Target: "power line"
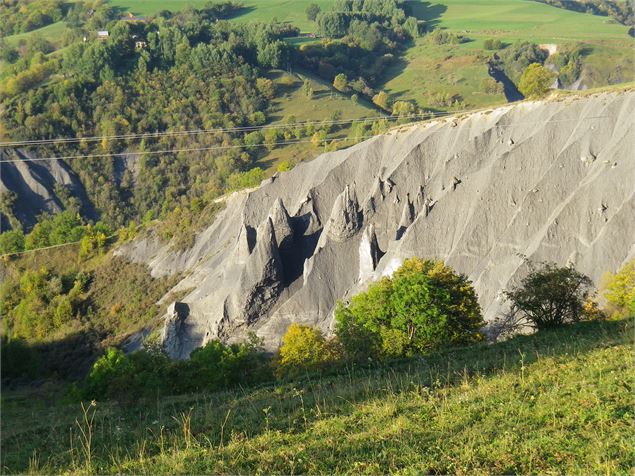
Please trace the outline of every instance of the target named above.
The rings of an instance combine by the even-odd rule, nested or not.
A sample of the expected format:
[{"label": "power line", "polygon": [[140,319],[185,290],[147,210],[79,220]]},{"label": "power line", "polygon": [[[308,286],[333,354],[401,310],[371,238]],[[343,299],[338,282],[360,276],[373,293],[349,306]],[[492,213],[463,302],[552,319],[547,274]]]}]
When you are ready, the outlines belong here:
[{"label": "power line", "polygon": [[[101,154],[80,155],[72,156],[61,156],[40,158],[18,159],[12,159],[0,160],[1,163],[28,161],[42,161],[65,160],[83,159],[104,158],[120,156],[132,156],[136,158],[143,155],[155,155],[184,152],[192,152],[216,150],[224,150],[237,148],[264,147],[309,143],[314,142],[311,140],[292,140],[288,141],[284,141],[267,144],[215,146],[179,149],[169,149],[154,151],[141,151]],[[341,141],[362,139],[372,137],[375,135],[364,135],[366,136],[338,138],[333,139],[330,141]],[[330,142],[326,139],[319,142]]]},{"label": "power line", "polygon": [[[37,248],[16,252],[8,253],[0,255],[0,258],[4,258],[6,257],[22,255],[34,252],[63,247],[68,246],[80,244],[83,240],[81,240],[53,245]],[[104,239],[109,240],[115,237],[118,237],[118,232],[107,237]]]},{"label": "power line", "polygon": [[[516,122],[512,124],[497,124],[493,127],[510,127],[518,125],[542,124],[568,122],[584,120],[608,118],[610,116],[589,116],[591,117],[564,120],[542,121],[536,121],[520,123]],[[79,244],[82,240],[66,243],[28,250],[0,255],[0,258],[21,255],[38,251]],[[351,138],[343,138],[335,139],[331,142],[335,141],[340,142],[350,140],[357,140],[367,138],[375,137],[382,134],[373,134],[369,135]],[[41,159],[28,159],[31,160],[61,160],[65,158],[43,158]],[[210,150],[210,148],[199,148],[195,149],[183,149],[180,151],[189,150]],[[307,143],[313,141],[293,141],[288,143]],[[116,233],[105,238],[110,239],[119,235]],[[0,162],[14,162],[18,160],[1,160]],[[441,130],[436,130],[429,135],[441,132]],[[109,154],[105,156],[119,155],[123,155],[121,154]],[[154,151],[154,153],[159,153],[163,151]],[[280,145],[284,143],[276,143]],[[149,154],[153,152],[145,152]],[[234,146],[237,147],[244,147],[242,146]],[[174,149],[172,152],[177,152]]]},{"label": "power line", "polygon": [[[154,151],[131,151],[115,153],[93,154],[65,156],[58,156],[21,159],[6,159],[0,160],[0,163],[13,163],[25,161],[30,161],[34,162],[41,161],[71,160],[84,159],[97,159],[130,156],[135,159],[144,155],[154,155],[171,154],[183,152],[199,152],[215,150],[223,150],[247,148],[266,147],[311,143],[314,140],[289,140],[265,144],[250,144],[234,145],[202,147],[175,149],[166,149]],[[545,121],[519,122],[515,122],[511,124],[496,124],[492,127],[513,127],[521,125],[549,124],[553,123],[572,122],[584,120],[608,118],[608,116],[589,116],[591,117],[581,118]],[[363,136],[353,137],[337,138],[330,140],[338,142],[342,141],[364,139],[373,137],[378,134],[372,134]],[[319,142],[327,142],[328,138],[324,140]]]},{"label": "power line", "polygon": [[352,119],[342,120],[312,121],[294,122],[283,124],[276,124],[257,126],[244,126],[228,128],[202,129],[179,131],[152,132],[118,135],[45,139],[17,141],[0,142],[0,147],[17,147],[21,146],[66,143],[109,141],[120,140],[164,137],[169,136],[185,136],[201,134],[208,134],[238,132],[251,132],[260,130],[281,129],[292,127],[312,125],[341,125],[362,122],[374,122],[383,120],[425,118],[432,118],[456,114],[456,112],[445,112],[431,113],[421,113],[406,115],[396,115],[374,116]]}]

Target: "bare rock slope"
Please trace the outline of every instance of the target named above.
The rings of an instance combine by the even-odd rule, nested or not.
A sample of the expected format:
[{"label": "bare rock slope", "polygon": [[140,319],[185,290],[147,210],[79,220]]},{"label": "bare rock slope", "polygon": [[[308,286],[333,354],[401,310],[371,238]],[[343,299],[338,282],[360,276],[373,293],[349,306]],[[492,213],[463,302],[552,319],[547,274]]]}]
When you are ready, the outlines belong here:
[{"label": "bare rock slope", "polygon": [[191,290],[183,300],[170,308],[162,338],[173,357],[183,357],[213,337],[233,342],[254,331],[274,348],[290,322],[307,323],[329,332],[336,299],[347,299],[377,277],[391,273],[407,257],[441,258],[473,281],[487,320],[496,316],[502,306],[501,291],[527,273],[527,260],[572,263],[597,281],[606,270],[613,270],[635,255],[635,183],[634,128],[635,93],[629,92],[520,104],[400,129],[341,151],[323,154],[313,161],[264,182],[257,190],[231,196],[223,213],[198,237],[192,249],[178,254],[150,239],[133,241],[118,252],[150,265],[155,275],[188,272],[174,291]]},{"label": "bare rock slope", "polygon": [[[80,179],[63,160],[38,161],[36,157],[27,151],[20,149],[0,149],[0,181],[0,195],[11,191],[17,198],[12,208],[17,219],[28,231],[37,221],[38,214],[47,213],[53,214],[60,212],[64,209],[63,201],[58,194],[58,186],[64,187],[70,195],[76,197],[81,205],[85,215],[93,219],[96,215],[89,201]],[[8,228],[8,221],[4,215],[0,216],[2,230]]]}]

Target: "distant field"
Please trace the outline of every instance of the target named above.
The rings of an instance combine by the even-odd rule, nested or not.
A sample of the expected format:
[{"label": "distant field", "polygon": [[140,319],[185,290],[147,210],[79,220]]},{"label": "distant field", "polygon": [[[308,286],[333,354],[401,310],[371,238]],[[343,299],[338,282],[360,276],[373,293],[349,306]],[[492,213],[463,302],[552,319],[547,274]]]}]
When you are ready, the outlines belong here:
[{"label": "distant field", "polygon": [[[500,38],[507,44],[525,40],[562,46],[581,43],[589,49],[585,61],[585,84],[589,87],[635,80],[633,54],[634,40],[627,35],[627,28],[605,17],[571,11],[528,0],[441,0],[430,2],[419,0],[408,0],[411,13],[430,27],[440,27],[467,37],[472,41],[458,45],[432,46],[423,38],[417,40],[403,55],[400,62],[387,70],[384,83],[379,86],[391,94],[394,99],[415,100],[420,106],[443,110],[449,108],[435,104],[433,96],[441,92],[461,96],[465,108],[486,106],[504,102],[502,95],[482,93],[481,82],[488,78],[486,58],[489,53],[483,50],[483,41],[489,38]],[[305,11],[308,4],[316,3],[326,10],[333,4],[333,0],[243,0],[244,10],[233,19],[240,22],[277,20],[290,22],[305,32],[315,31],[315,24],[307,20]],[[189,6],[201,7],[209,0],[110,0],[110,4],[138,15],[151,15],[163,10],[177,11]],[[55,43],[65,26],[61,22],[35,31]],[[14,44],[34,32],[7,37],[9,43]],[[307,39],[292,39],[290,43],[299,44]]]},{"label": "distant field", "polygon": [[[316,3],[324,9],[328,9],[333,4],[333,0],[245,0],[241,2],[245,7],[244,11],[236,18],[242,21],[259,21],[270,22],[274,17],[281,21],[288,21],[299,27],[304,31],[313,30],[313,23],[307,20],[305,11],[307,6],[312,3]],[[120,7],[123,11],[129,11],[138,15],[150,15],[162,10],[169,10],[173,11],[180,10],[188,6],[199,7],[205,5],[210,0],[110,0],[110,4]]]},{"label": "distant field", "polygon": [[590,49],[585,61],[587,86],[591,87],[599,85],[633,80],[633,53],[634,40],[627,35],[627,27],[613,22],[610,18],[574,12],[527,0],[439,0],[435,2],[410,1],[413,15],[434,27],[440,27],[469,38],[469,42],[452,46],[447,45],[439,46],[431,45],[422,37],[403,56],[403,62],[389,70],[383,88],[395,97],[414,100],[422,106],[430,106],[430,95],[436,92],[447,92],[461,95],[467,107],[479,107],[505,101],[501,95],[486,94],[480,91],[480,82],[488,76],[483,41],[489,38],[497,38],[508,44],[518,41],[530,41],[541,44],[552,43],[560,47],[580,42]]},{"label": "distant field", "polygon": [[523,0],[440,0],[432,2],[425,2],[418,0],[411,0],[412,12],[417,18],[432,22],[433,25],[456,31],[470,30],[468,33],[512,39],[525,39],[537,42],[556,42],[565,40],[626,39],[627,27],[613,22],[609,18],[565,10],[533,1]]},{"label": "distant field", "polygon": [[64,22],[60,21],[35,30],[5,37],[8,44],[13,45],[17,45],[22,40],[26,40],[30,36],[37,34],[54,43],[59,40],[59,37],[66,27]]}]

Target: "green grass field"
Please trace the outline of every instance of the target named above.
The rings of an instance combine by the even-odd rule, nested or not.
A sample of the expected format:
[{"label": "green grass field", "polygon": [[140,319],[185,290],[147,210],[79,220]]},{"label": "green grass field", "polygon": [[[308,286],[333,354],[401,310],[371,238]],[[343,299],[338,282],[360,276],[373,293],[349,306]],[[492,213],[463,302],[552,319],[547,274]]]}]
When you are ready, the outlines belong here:
[{"label": "green grass field", "polygon": [[[271,74],[277,88],[285,91],[283,95],[275,100],[270,115],[273,124],[287,123],[290,118],[296,117],[293,122],[304,121],[317,121],[330,120],[335,112],[339,112],[342,120],[354,119],[379,116],[381,112],[372,104],[362,100],[356,103],[351,100],[349,96],[336,91],[326,82],[306,72],[292,73],[277,71]],[[309,143],[299,143],[276,148],[269,152],[260,160],[259,165],[273,173],[276,165],[282,161],[287,161],[292,164],[311,159],[323,151],[323,146],[315,146]],[[331,134],[329,140],[345,138],[351,125],[343,125],[339,130]],[[310,100],[301,89],[304,79],[308,79],[314,92],[313,96]],[[354,144],[353,142],[342,141],[342,146]],[[309,141],[310,137],[302,140]]]},{"label": "green grass field", "polygon": [[[356,368],[338,376],[307,376],[303,381],[221,393],[174,397],[158,396],[150,401],[122,405],[98,401],[92,426],[82,422],[81,406],[60,401],[58,387],[2,392],[2,473],[193,474],[351,474],[411,474],[415,473],[490,474],[628,474],[635,456],[632,441],[633,395],[635,380],[632,370],[632,319],[613,321],[582,323],[530,336],[521,336],[499,344],[477,346],[401,362],[376,370]],[[85,432],[91,427],[91,444],[82,443],[80,426]]]},{"label": "green grass field", "polygon": [[65,22],[60,21],[35,30],[5,37],[5,39],[9,45],[15,46],[22,40],[26,40],[30,36],[35,34],[39,35],[55,44],[60,40],[60,36],[66,27]]},{"label": "green grass field", "polygon": [[382,85],[386,91],[399,98],[414,100],[423,106],[430,104],[430,93],[447,92],[461,95],[468,108],[494,104],[505,101],[502,96],[484,94],[480,89],[480,82],[488,76],[483,43],[487,38],[501,39],[504,43],[511,44],[517,41],[529,41],[541,44],[556,44],[559,48],[579,42],[589,49],[585,61],[588,87],[633,80],[633,54],[634,40],[627,35],[627,27],[613,22],[609,18],[574,12],[527,0],[440,0],[429,3],[416,0],[409,2],[414,15],[430,24],[467,37],[472,41],[455,46],[445,45],[441,47],[429,44],[424,38],[419,39],[404,55],[402,64],[387,71],[388,80]]}]

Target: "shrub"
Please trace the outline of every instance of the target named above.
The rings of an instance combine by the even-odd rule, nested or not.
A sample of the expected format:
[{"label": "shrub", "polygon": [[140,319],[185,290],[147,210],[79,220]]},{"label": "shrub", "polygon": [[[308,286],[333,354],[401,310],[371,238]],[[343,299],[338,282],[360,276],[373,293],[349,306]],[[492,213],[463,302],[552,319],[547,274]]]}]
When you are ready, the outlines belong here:
[{"label": "shrub", "polygon": [[284,172],[289,171],[293,168],[293,164],[288,160],[284,160],[280,162],[279,162],[276,168],[277,172]]},{"label": "shrub", "polygon": [[592,284],[591,279],[569,266],[565,267],[558,267],[554,264],[548,263],[543,265],[541,269],[533,270],[521,281],[520,285],[505,293],[513,307],[517,308],[533,327],[540,329],[553,328],[567,323],[579,321],[583,315],[585,302],[589,295],[589,290]]},{"label": "shrub", "polygon": [[436,29],[428,36],[428,40],[432,43],[437,45],[450,44],[459,44],[464,43],[470,41],[469,39],[463,36],[448,32],[440,29]]},{"label": "shrub", "polygon": [[192,353],[189,360],[175,361],[168,358],[160,348],[149,348],[126,355],[120,350],[111,348],[95,362],[85,382],[82,394],[86,399],[109,399],[124,400],[153,397],[160,393],[182,394],[187,392],[214,391],[241,384],[251,384],[271,379],[272,375],[268,357],[261,350],[257,341],[251,338],[247,343],[227,345],[214,339]]},{"label": "shrub", "polygon": [[233,191],[258,186],[265,177],[265,174],[263,170],[259,168],[254,168],[246,172],[238,172],[230,175],[226,182],[226,191]]},{"label": "shrub", "polygon": [[305,11],[306,13],[307,19],[314,22],[321,11],[320,7],[316,4],[312,3],[307,6],[307,7]]},{"label": "shrub", "polygon": [[390,97],[386,92],[382,91],[379,92],[379,93],[375,95],[372,99],[373,103],[383,109],[388,110],[390,106]]},{"label": "shrub", "polygon": [[9,339],[5,336],[0,337],[0,350],[1,376],[3,381],[5,380],[29,378],[33,378],[37,375],[39,364],[38,357],[36,351],[28,346],[23,340],[17,339]]},{"label": "shrub", "polygon": [[503,45],[502,41],[499,39],[493,39],[489,38],[491,39],[486,39],[484,42],[484,48],[488,50],[498,50],[502,49]]},{"label": "shrub", "polygon": [[553,72],[537,63],[534,63],[529,65],[521,77],[518,87],[519,91],[526,97],[538,97],[543,95],[548,91],[556,76]]},{"label": "shrub", "polygon": [[21,230],[10,230],[0,234],[0,254],[4,254],[15,253],[20,252],[24,250],[25,242],[25,236]]},{"label": "shrub", "polygon": [[302,370],[313,370],[318,369],[331,362],[337,360],[337,354],[335,342],[329,342],[318,329],[313,328],[309,326],[294,323],[290,325],[282,339],[282,344],[279,350],[279,374],[291,374],[296,373]]},{"label": "shrub", "polygon": [[392,111],[392,116],[411,116],[416,113],[416,109],[415,105],[410,102],[404,101],[397,101],[393,104]]},{"label": "shrub", "polygon": [[339,91],[344,92],[348,90],[348,79],[346,75],[342,73],[336,75],[334,79],[333,84],[334,88],[338,90]]},{"label": "shrub", "polygon": [[238,344],[227,345],[217,340],[212,340],[204,346],[193,351],[189,360],[173,362],[170,371],[169,381],[173,393],[179,393],[195,391],[214,391],[241,384],[251,384],[272,378],[266,355],[262,352],[257,343],[253,339],[249,342]]},{"label": "shrub", "polygon": [[424,353],[447,346],[469,343],[483,339],[478,329],[484,324],[473,287],[465,276],[457,274],[441,261],[431,261],[413,258],[404,262],[391,278],[385,277],[369,286],[368,291],[353,297],[349,306],[339,305],[336,309],[336,333],[342,345],[346,356],[353,359],[368,357],[398,357]]},{"label": "shrub", "polygon": [[608,306],[607,310],[613,314],[635,316],[635,258],[626,264],[614,274],[609,272],[604,275],[602,285],[603,295],[607,302]]},{"label": "shrub", "polygon": [[484,93],[491,94],[504,94],[504,89],[503,85],[492,78],[484,78],[480,83],[480,88]]},{"label": "shrub", "polygon": [[159,393],[164,393],[167,389],[167,370],[170,362],[168,357],[160,351],[153,349],[137,352],[127,355],[117,349],[109,348],[104,356],[100,357],[94,364],[85,382],[84,397],[90,399],[111,399],[126,400],[138,398],[155,396]]}]

